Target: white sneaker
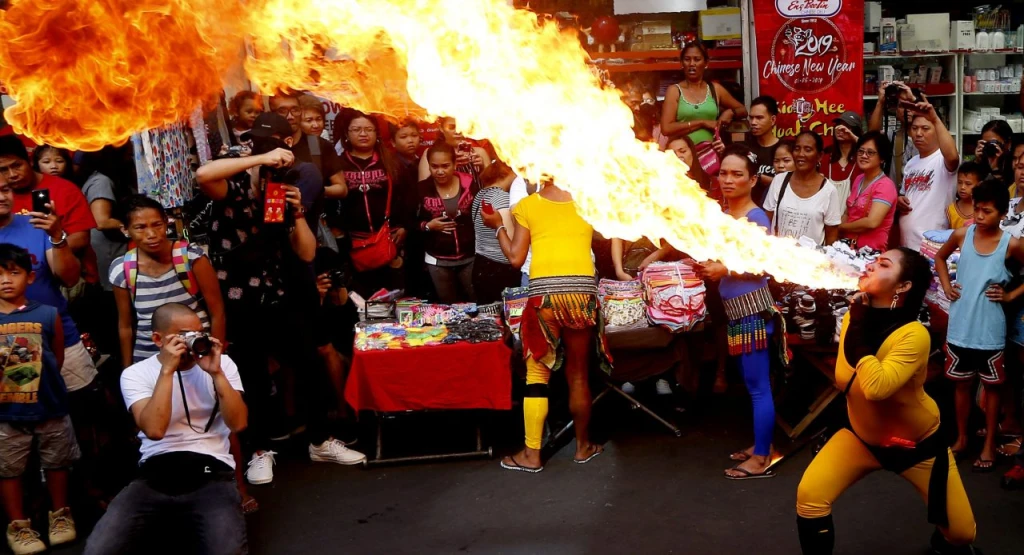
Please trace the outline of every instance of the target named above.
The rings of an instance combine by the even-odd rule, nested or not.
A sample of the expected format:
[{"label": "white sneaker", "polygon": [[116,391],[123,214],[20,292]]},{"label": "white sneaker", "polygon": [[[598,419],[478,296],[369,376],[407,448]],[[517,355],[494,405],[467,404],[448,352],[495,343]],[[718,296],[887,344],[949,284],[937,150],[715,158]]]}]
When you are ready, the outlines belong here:
[{"label": "white sneaker", "polygon": [[18,521],[12,521],[7,528],[7,538],[8,544],[12,552],[16,555],[28,555],[42,552],[46,550],[46,546],[40,539],[40,534],[31,528],[31,520],[20,520]]},{"label": "white sneaker", "polygon": [[673,391],[669,383],[664,379],[659,379],[656,383],[656,393],[659,395],[672,395]]},{"label": "white sneaker", "polygon": [[622,386],[621,388],[624,393],[631,395],[635,393],[635,386],[630,382],[625,382]]},{"label": "white sneaker", "polygon": [[72,542],[77,538],[75,524],[71,514],[70,508],[67,507],[48,513],[49,527],[48,533],[49,539],[49,543],[51,547]]},{"label": "white sneaker", "polygon": [[273,479],[273,465],[276,464],[274,457],[277,453],[273,451],[262,451],[254,454],[248,465],[248,469],[246,472],[247,481],[251,484],[258,485],[270,483]]},{"label": "white sneaker", "polygon": [[311,461],[316,462],[331,462],[343,465],[355,465],[363,463],[366,459],[365,455],[346,447],[344,443],[333,438],[330,438],[319,445],[310,444],[308,449]]}]

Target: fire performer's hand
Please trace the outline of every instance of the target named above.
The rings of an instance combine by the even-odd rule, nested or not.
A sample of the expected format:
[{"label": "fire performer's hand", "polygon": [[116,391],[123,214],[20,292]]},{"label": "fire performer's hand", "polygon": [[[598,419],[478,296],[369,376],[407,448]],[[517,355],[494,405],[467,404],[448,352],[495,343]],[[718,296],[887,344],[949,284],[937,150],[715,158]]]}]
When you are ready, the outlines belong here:
[{"label": "fire performer's hand", "polygon": [[729,272],[726,266],[718,262],[708,261],[700,263],[700,267],[699,274],[702,278],[713,281],[718,281],[727,276]]}]

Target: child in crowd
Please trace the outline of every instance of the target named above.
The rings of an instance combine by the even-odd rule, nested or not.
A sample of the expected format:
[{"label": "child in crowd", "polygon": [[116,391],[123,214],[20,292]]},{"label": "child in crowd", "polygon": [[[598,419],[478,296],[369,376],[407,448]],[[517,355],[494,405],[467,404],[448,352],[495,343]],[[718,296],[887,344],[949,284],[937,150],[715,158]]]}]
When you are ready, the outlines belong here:
[{"label": "child in crowd", "polygon": [[68,469],[80,454],[69,414],[67,391],[60,372],[64,357],[63,331],[57,309],[26,299],[26,290],[35,277],[30,256],[25,249],[6,243],[0,246],[0,346],[4,361],[4,375],[0,399],[0,477],[4,508],[11,521],[7,528],[7,542],[15,555],[41,552],[46,549],[38,532],[32,529],[23,507],[22,477],[34,446],[46,479],[46,484],[55,511],[49,512],[49,545],[54,546],[74,541],[77,535],[68,503]]},{"label": "child in crowd", "polygon": [[33,151],[33,164],[34,168],[37,172],[63,178],[70,181],[73,180],[73,171],[72,156],[68,150],[48,145],[41,145]]},{"label": "child in crowd", "polygon": [[[945,294],[951,301],[947,339],[946,376],[956,383],[956,405],[958,438],[952,449],[954,453],[965,451],[968,441],[968,421],[972,397],[971,390],[975,376],[979,376],[985,392],[986,433],[984,447],[973,469],[978,472],[992,471],[995,456],[995,441],[1000,410],[1000,386],[1004,383],[1003,354],[1006,338],[1006,321],[1002,304],[1009,302],[1018,291],[1008,292],[1004,288],[1012,276],[1005,264],[1010,256],[1024,260],[1024,243],[1001,230],[999,224],[1007,210],[1009,195],[1007,188],[999,181],[989,180],[973,188],[974,224],[956,230],[935,256],[935,266]],[[946,260],[957,248],[961,249],[956,284],[950,281]]]},{"label": "child in crowd", "polygon": [[958,169],[956,200],[947,207],[947,217],[950,229],[957,229],[971,225],[973,221],[973,204],[972,191],[982,180],[985,173],[984,167],[975,162],[964,162]]},{"label": "child in crowd", "polygon": [[404,169],[413,168],[418,168],[419,164],[419,150],[421,143],[421,136],[418,123],[415,119],[407,118],[391,128],[392,144]]},{"label": "child in crowd", "polygon": [[258,115],[263,112],[263,105],[262,98],[259,93],[252,91],[239,91],[232,99],[229,104],[229,111],[232,139],[232,145],[241,145],[246,154],[251,150],[251,141],[242,139],[242,135],[251,130]]},{"label": "child in crowd", "polygon": [[787,172],[791,172],[795,170],[795,164],[793,156],[793,152],[795,144],[792,139],[786,139],[779,142],[776,148],[773,163],[776,174]]}]

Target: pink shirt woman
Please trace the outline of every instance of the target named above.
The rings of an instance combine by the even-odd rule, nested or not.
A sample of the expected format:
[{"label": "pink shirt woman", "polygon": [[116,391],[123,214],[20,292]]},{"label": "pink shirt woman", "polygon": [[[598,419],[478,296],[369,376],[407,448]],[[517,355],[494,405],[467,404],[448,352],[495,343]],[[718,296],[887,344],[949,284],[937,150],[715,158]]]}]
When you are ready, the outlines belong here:
[{"label": "pink shirt woman", "polygon": [[847,212],[840,227],[842,237],[855,239],[857,248],[868,247],[885,252],[895,215],[895,205],[898,197],[895,184],[882,170],[882,161],[887,159],[891,149],[891,144],[885,136],[875,131],[862,136],[856,145],[857,165],[863,173],[855,178],[850,188],[850,194],[846,201]]}]

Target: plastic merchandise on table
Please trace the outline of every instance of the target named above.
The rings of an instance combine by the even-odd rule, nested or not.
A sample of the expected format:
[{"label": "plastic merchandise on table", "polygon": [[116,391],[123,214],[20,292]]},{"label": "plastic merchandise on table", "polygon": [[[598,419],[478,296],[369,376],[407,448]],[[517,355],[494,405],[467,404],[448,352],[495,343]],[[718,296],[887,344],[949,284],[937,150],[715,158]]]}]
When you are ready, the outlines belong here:
[{"label": "plastic merchandise on table", "polygon": [[643,297],[643,286],[638,280],[628,281],[618,281],[603,279],[599,283],[598,290],[601,302],[601,309],[605,324],[610,329],[628,329],[648,327],[646,315],[646,304]]},{"label": "plastic merchandise on table", "polygon": [[503,336],[503,331],[498,320],[490,317],[483,317],[475,319],[471,319],[461,322],[453,324],[447,326],[448,334],[442,343],[449,344],[458,342],[479,343],[497,341],[501,340]]},{"label": "plastic merchandise on table", "polygon": [[522,315],[527,303],[529,295],[529,289],[526,287],[518,288],[506,288],[503,293],[504,309],[505,319],[510,330],[514,334],[518,332],[521,323]]},{"label": "plastic merchandise on table", "polygon": [[642,274],[641,280],[647,301],[647,315],[652,324],[663,326],[673,332],[689,330],[705,320],[707,313],[705,301],[706,291],[703,281],[699,278],[690,261],[666,262],[656,262],[647,267]]}]

